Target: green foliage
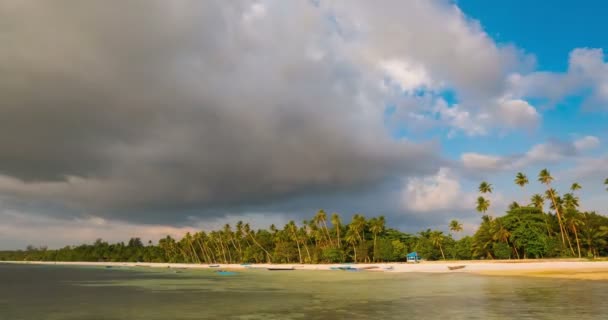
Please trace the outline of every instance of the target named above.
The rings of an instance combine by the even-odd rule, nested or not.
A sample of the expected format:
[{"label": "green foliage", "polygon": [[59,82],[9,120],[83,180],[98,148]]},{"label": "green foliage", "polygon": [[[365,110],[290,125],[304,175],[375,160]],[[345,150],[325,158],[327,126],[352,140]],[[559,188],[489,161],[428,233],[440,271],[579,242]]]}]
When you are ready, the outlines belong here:
[{"label": "green foliage", "polygon": [[511,257],[511,250],[510,246],[506,243],[502,242],[497,242],[493,243],[492,248],[494,255],[496,259],[510,259]]},{"label": "green foliage", "polygon": [[[404,233],[388,226],[383,216],[366,218],[363,214],[355,214],[347,224],[336,212],[329,217],[324,210],[319,210],[312,219],[303,221],[300,225],[293,221],[281,228],[272,225],[267,229],[252,230],[249,224],[238,221],[234,228],[228,224],[219,230],[207,232],[187,233],[180,239],[174,239],[170,236],[160,239],[156,244],[146,243],[136,237],[129,239],[127,243],[109,243],[99,239],[92,243],[51,250],[44,247],[29,246],[24,250],[0,252],[0,260],[34,261],[153,262],[197,263],[321,263],[405,261],[408,252],[416,251],[424,260],[457,259],[499,259],[571,257],[594,257],[608,256],[608,217],[592,212],[579,212],[581,205],[578,191],[583,189],[576,182],[571,185],[569,191],[562,196],[550,186],[554,179],[546,168],[538,174],[538,181],[546,186],[545,196],[537,194],[530,197],[530,204],[513,202],[505,214],[497,217],[487,214],[491,201],[481,196],[476,199],[476,209],[483,214],[480,225],[473,236],[465,236],[458,240],[443,232],[448,230],[459,236],[464,227],[458,220],[451,220],[444,231],[427,229],[415,235]],[[529,183],[527,176],[518,172],[514,182],[522,187]],[[492,185],[483,181],[478,188],[482,194],[493,193]],[[548,213],[545,204],[551,209]]]}]

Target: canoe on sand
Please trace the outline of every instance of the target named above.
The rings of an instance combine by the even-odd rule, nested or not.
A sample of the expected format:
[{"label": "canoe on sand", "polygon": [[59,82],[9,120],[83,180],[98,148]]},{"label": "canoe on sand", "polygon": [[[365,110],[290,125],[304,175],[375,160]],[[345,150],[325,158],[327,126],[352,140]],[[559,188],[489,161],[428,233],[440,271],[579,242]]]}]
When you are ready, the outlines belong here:
[{"label": "canoe on sand", "polygon": [[456,266],[448,266],[449,271],[450,270],[454,270],[461,269],[465,268],[465,265],[460,265]]}]

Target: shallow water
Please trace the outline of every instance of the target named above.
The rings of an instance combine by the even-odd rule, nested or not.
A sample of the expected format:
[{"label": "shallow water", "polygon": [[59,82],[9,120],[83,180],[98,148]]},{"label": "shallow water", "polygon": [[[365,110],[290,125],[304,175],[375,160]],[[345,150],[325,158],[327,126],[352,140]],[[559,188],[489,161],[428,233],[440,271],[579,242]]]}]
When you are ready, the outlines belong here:
[{"label": "shallow water", "polygon": [[22,265],[0,265],[0,320],[37,319],[272,319],[400,319],[416,317],[420,319],[604,319],[608,313],[608,282],[479,276],[464,274],[410,274],[332,271],[282,271],[248,270],[232,275],[218,275],[212,270],[178,270],[139,268],[112,268]]}]

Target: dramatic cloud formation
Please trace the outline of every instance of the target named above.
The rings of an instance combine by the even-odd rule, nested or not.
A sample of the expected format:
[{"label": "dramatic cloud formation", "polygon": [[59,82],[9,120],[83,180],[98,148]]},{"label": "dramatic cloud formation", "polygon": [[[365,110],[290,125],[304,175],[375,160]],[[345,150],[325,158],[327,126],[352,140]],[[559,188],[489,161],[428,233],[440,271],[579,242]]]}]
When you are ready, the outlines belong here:
[{"label": "dramatic cloud formation", "polygon": [[[99,3],[79,3],[64,7],[19,1],[4,6],[2,19],[10,32],[5,32],[9,45],[0,59],[3,75],[0,91],[5,102],[0,117],[4,133],[0,141],[3,167],[0,191],[11,195],[62,202],[97,215],[137,220],[137,213],[160,207],[175,209],[274,201],[278,198],[300,193],[317,193],[375,183],[393,174],[405,175],[430,171],[437,158],[434,146],[391,139],[383,125],[384,107],[376,79],[350,56],[341,54],[342,38],[322,35],[338,31],[319,9],[305,2],[286,4],[274,1],[271,6],[245,1],[231,3],[210,1],[191,3],[189,7],[165,2],[128,1],[118,7]],[[172,214],[167,220],[180,219]]]},{"label": "dramatic cloud formation", "polygon": [[[147,235],[179,232],[208,223],[253,217],[257,221],[284,221],[327,205],[347,215],[358,211],[385,215],[401,225],[424,226],[444,221],[442,214],[429,214],[456,207],[463,213],[471,208],[457,205],[469,195],[458,179],[467,177],[461,169],[495,172],[574,156],[598,146],[600,140],[592,136],[570,143],[556,141],[534,147],[523,156],[491,156],[473,152],[463,154],[460,162],[448,160],[441,142],[457,137],[471,138],[499,133],[536,131],[543,118],[529,98],[559,100],[586,86],[593,88],[589,101],[608,101],[606,69],[602,50],[574,49],[567,74],[534,72],[534,57],[509,44],[497,44],[476,21],[469,19],[452,0],[412,1],[385,0],[380,2],[247,0],[223,1],[190,1],[128,0],[110,4],[100,1],[54,1],[8,0],[0,3],[0,97],[0,201],[4,223],[0,236],[18,238],[13,231],[41,221],[66,228],[99,228],[102,236],[135,230]],[[430,133],[423,138],[406,134],[413,131]]]}]

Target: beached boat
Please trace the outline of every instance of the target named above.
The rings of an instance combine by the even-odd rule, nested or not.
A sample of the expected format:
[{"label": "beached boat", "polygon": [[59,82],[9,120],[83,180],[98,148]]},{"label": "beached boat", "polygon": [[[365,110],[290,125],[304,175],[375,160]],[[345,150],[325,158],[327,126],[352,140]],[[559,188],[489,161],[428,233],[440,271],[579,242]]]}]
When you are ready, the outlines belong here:
[{"label": "beached boat", "polygon": [[451,270],[456,270],[465,268],[465,265],[459,265],[457,266],[448,266],[448,269]]},{"label": "beached boat", "polygon": [[360,267],[355,269],[364,270],[368,270],[377,269],[380,267],[376,266],[367,266],[363,267]]},{"label": "beached boat", "polygon": [[267,270],[270,271],[288,271],[295,270],[295,268],[293,267],[268,267]]},{"label": "beached boat", "polygon": [[218,264],[214,264],[216,265],[209,265],[209,268],[217,268],[221,266]]},{"label": "beached boat", "polygon": [[339,266],[335,267],[330,267],[330,270],[334,270],[349,271],[357,271],[360,269],[350,266]]}]

